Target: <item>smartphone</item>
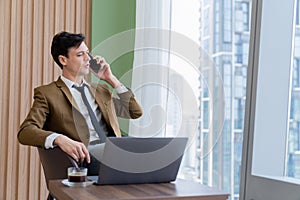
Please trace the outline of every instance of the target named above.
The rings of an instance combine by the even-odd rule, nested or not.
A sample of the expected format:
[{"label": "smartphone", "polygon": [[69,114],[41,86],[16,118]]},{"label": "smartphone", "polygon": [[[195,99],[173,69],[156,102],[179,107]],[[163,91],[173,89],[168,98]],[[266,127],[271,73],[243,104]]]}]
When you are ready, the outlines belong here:
[{"label": "smartphone", "polygon": [[88,54],[91,59],[89,62],[90,64],[90,68],[96,73],[98,73],[100,68],[100,64],[98,64],[96,58],[95,60],[91,54]]}]

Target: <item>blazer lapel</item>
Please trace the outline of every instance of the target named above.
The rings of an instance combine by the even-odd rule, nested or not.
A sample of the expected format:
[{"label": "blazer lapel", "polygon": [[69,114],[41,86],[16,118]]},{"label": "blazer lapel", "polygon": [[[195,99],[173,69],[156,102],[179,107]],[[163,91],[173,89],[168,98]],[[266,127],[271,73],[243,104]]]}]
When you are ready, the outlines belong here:
[{"label": "blazer lapel", "polygon": [[71,93],[68,88],[65,84],[60,78],[60,76],[56,82],[57,87],[60,88],[68,100],[72,105],[74,107],[79,111],[79,109],[77,104],[73,98]]}]

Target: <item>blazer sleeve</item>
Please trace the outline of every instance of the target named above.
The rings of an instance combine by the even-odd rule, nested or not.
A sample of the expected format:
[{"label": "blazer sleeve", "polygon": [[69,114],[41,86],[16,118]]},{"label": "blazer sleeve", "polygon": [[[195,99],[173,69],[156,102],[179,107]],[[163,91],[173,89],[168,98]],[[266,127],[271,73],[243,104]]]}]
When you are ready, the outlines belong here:
[{"label": "blazer sleeve", "polygon": [[44,147],[45,139],[53,132],[49,131],[43,130],[43,127],[49,113],[49,109],[47,101],[45,97],[42,92],[41,93],[37,87],[35,90],[34,88],[34,101],[30,111],[27,116],[23,123],[21,125],[18,132],[18,139],[21,144],[27,145]]},{"label": "blazer sleeve", "polygon": [[124,93],[118,94],[119,98],[114,98],[113,100],[116,112],[116,113],[118,117],[135,119],[140,117],[143,113],[142,108],[135,98],[134,95],[130,89],[128,87],[128,91]]}]

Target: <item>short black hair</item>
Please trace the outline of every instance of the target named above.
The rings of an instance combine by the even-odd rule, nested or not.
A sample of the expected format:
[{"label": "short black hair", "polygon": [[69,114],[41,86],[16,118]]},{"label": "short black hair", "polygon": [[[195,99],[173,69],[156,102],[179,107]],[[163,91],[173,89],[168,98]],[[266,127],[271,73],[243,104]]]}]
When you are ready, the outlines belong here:
[{"label": "short black hair", "polygon": [[85,40],[85,36],[84,35],[80,33],[78,34],[62,31],[62,32],[56,34],[53,38],[51,48],[51,54],[54,60],[59,66],[62,70],[63,66],[58,59],[59,55],[62,55],[68,57],[68,52],[69,48],[76,47],[76,48],[80,46],[83,41]]}]

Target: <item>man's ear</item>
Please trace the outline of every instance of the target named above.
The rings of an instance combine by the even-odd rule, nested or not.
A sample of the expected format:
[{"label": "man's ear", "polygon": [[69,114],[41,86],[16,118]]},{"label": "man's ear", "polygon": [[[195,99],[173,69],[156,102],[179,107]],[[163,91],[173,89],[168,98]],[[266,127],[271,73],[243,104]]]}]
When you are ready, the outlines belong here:
[{"label": "man's ear", "polygon": [[64,67],[67,63],[67,58],[65,56],[59,55],[58,58],[59,61]]}]

